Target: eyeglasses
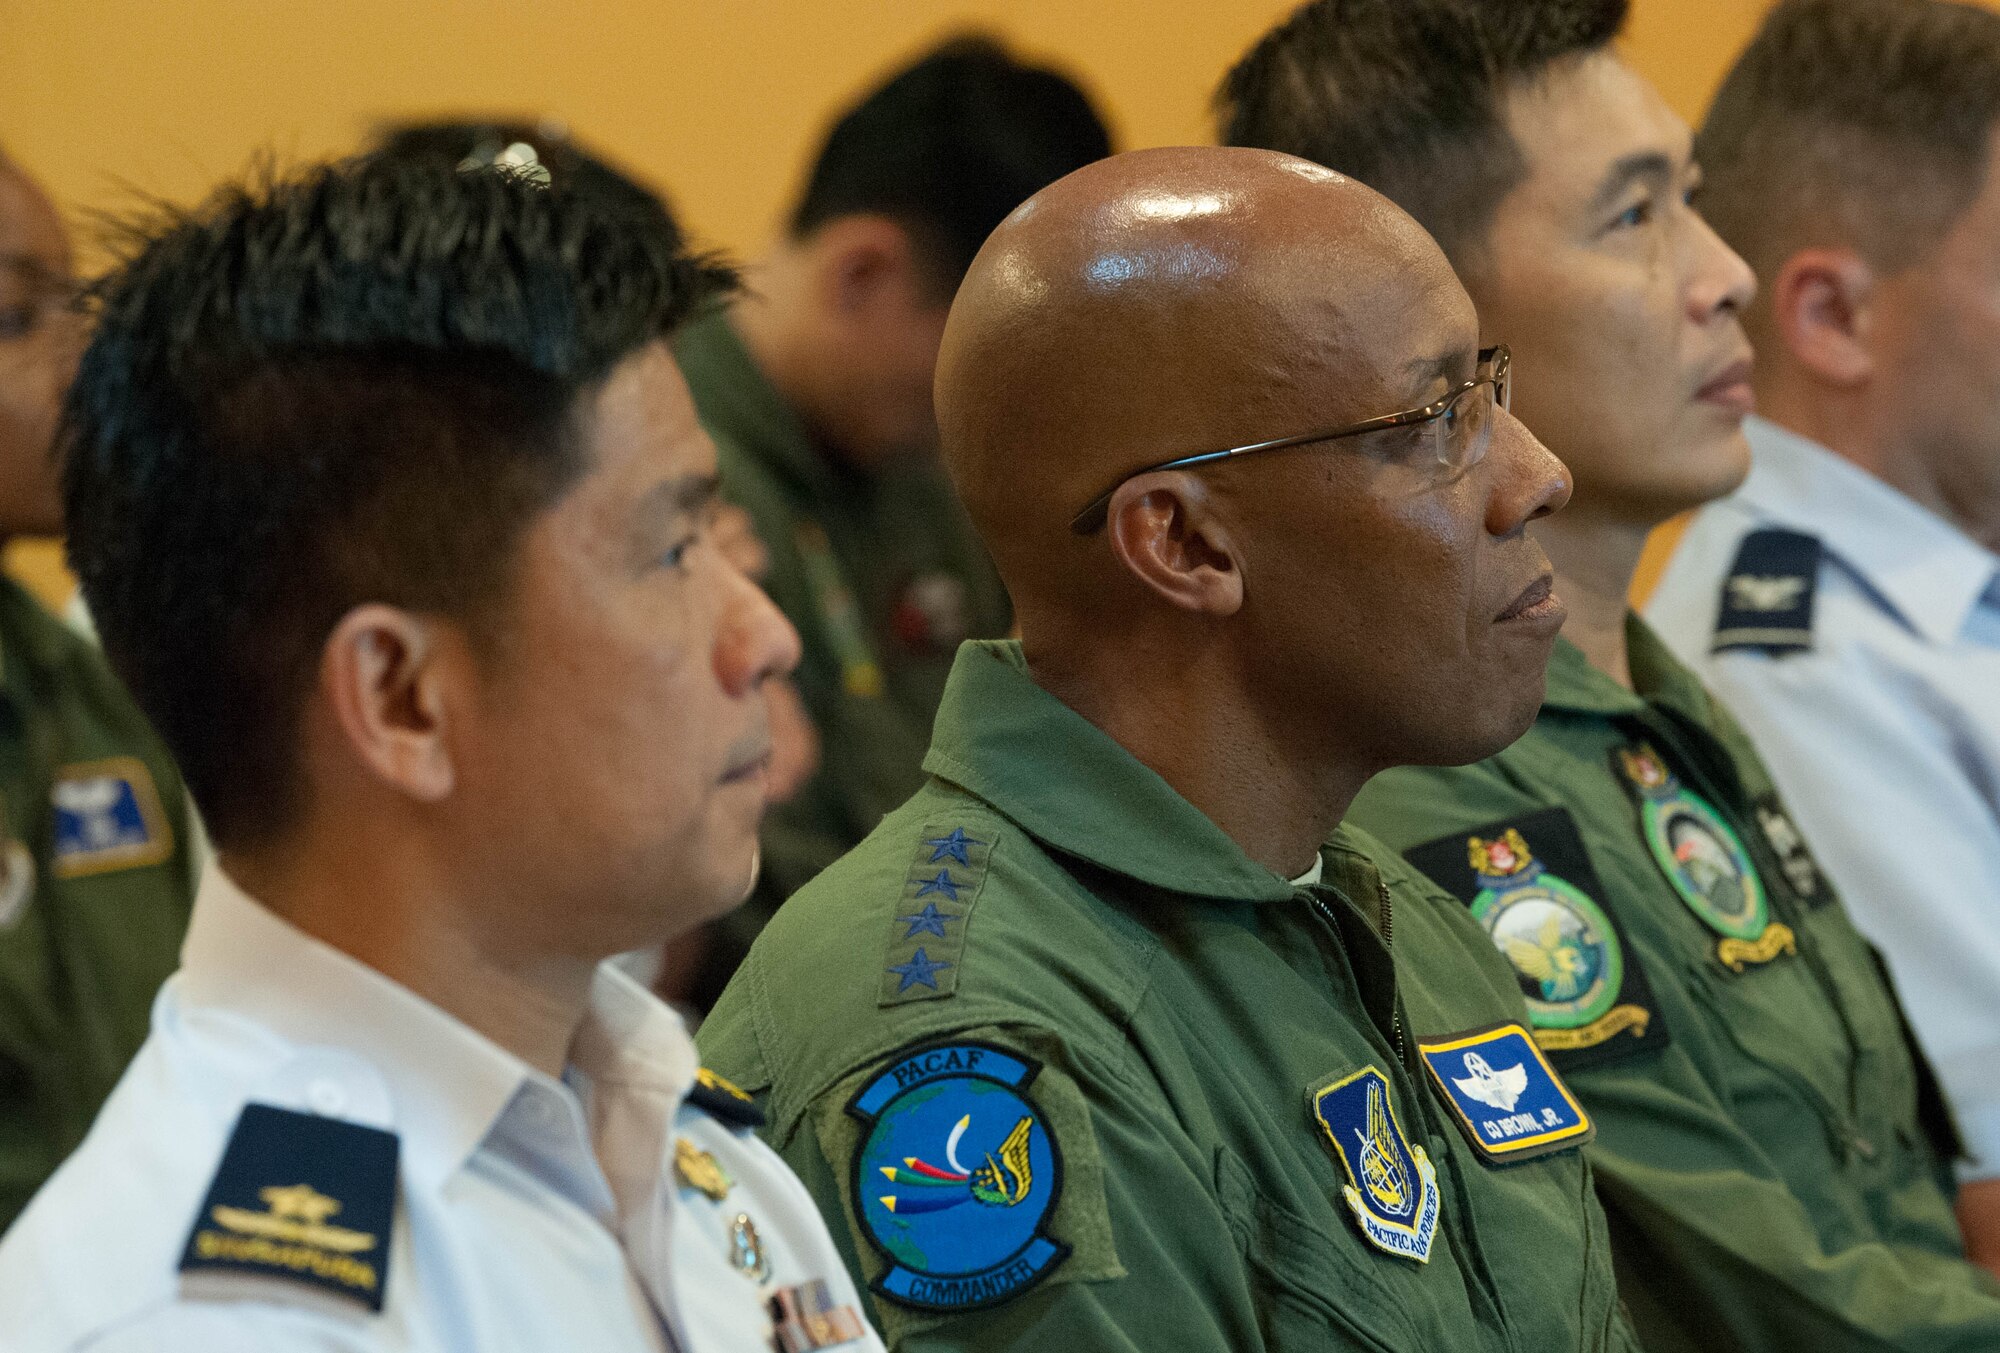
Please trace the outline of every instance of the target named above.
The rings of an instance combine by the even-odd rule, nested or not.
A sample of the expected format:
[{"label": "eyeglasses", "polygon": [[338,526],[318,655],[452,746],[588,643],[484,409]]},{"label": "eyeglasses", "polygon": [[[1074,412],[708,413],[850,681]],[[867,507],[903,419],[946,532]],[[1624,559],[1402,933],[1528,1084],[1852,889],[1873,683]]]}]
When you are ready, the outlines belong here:
[{"label": "eyeglasses", "polygon": [[1439,468],[1455,475],[1482,461],[1491,443],[1498,410],[1510,409],[1510,352],[1503,344],[1480,350],[1475,377],[1431,404],[1349,425],[1172,459],[1128,472],[1078,512],[1069,525],[1077,535],[1092,535],[1106,524],[1111,497],[1124,482],[1143,474],[1193,467],[1247,455],[1351,437],[1392,428],[1423,426],[1428,440],[1416,449],[1419,461],[1427,450]]}]

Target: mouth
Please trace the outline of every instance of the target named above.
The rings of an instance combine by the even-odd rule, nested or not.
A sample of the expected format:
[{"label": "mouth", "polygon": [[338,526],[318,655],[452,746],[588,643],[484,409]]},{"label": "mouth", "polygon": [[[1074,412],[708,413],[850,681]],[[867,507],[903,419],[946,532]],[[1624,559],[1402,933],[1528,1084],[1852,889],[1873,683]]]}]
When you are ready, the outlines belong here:
[{"label": "mouth", "polygon": [[768,735],[760,733],[743,740],[733,747],[726,763],[727,768],[718,782],[724,785],[737,785],[761,780],[771,766],[772,750]]},{"label": "mouth", "polygon": [[1552,573],[1545,573],[1520,593],[1495,619],[1496,624],[1526,623],[1538,626],[1548,625],[1558,629],[1566,614],[1566,608],[1554,591],[1554,579]]},{"label": "mouth", "polygon": [[1741,416],[1747,416],[1755,412],[1756,404],[1752,379],[1754,364],[1752,358],[1744,357],[1724,368],[1697,391],[1696,399]]}]

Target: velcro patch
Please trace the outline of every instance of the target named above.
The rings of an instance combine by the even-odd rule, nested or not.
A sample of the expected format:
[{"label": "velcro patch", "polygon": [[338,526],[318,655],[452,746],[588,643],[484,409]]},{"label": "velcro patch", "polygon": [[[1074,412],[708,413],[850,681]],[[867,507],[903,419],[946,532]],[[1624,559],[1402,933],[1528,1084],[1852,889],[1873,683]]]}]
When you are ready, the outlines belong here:
[{"label": "velcro patch", "polygon": [[862,1232],[890,1265],[870,1286],[891,1301],[923,1311],[968,1311],[1011,1299],[1046,1278],[1070,1252],[1044,1229],[1062,1189],[1063,1159],[1047,1120],[1027,1091],[1040,1068],[1034,1060],[989,1044],[961,1040],[906,1050],[856,1094],[846,1109],[868,1129],[854,1160],[853,1199]]},{"label": "velcro patch", "polygon": [[186,1275],[231,1274],[276,1279],[326,1293],[379,1313],[383,1306],[397,1184],[398,1140],[395,1134],[361,1124],[254,1103],[243,1108],[180,1259],[179,1270]]},{"label": "velcro patch", "polygon": [[1789,653],[1811,649],[1814,597],[1822,547],[1816,536],[1775,528],[1755,531],[1743,539],[1730,573],[1723,583],[1711,653],[1749,647],[1772,653]]},{"label": "velcro patch", "polygon": [[1509,1022],[1435,1039],[1418,1039],[1419,1052],[1434,1082],[1477,1153],[1490,1164],[1505,1164],[1583,1145],[1594,1137],[1594,1124],[1523,1026]]},{"label": "velcro patch", "polygon": [[1349,1182],[1341,1192],[1366,1240],[1394,1256],[1427,1263],[1442,1205],[1434,1167],[1423,1147],[1408,1142],[1391,1101],[1391,1084],[1380,1069],[1372,1065],[1312,1092],[1309,1109],[1334,1148]]},{"label": "velcro patch", "polygon": [[59,768],[50,796],[54,812],[53,871],[58,878],[71,878],[159,863],[171,857],[175,842],[149,768],[135,757],[116,757]]},{"label": "velcro patch", "polygon": [[1558,806],[1441,837],[1405,852],[1408,861],[1465,903],[1513,969],[1529,1012],[1535,1041],[1561,1067],[1573,1071],[1667,1045],[1671,1039],[1645,974],[1615,917],[1599,900],[1606,896],[1569,811]]},{"label": "velcro patch", "polygon": [[922,830],[892,921],[878,1000],[880,1007],[955,994],[970,918],[985,881],[994,841],[993,829],[968,830],[961,822],[932,823]]}]

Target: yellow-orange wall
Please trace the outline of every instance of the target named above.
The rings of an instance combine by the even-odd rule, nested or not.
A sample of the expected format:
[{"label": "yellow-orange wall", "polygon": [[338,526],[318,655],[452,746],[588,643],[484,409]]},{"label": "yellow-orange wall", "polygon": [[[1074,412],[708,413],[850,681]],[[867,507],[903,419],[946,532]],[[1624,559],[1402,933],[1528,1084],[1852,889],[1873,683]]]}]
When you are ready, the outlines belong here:
[{"label": "yellow-orange wall", "polygon": [[[552,111],[670,192],[689,221],[713,242],[754,252],[779,213],[826,112],[894,62],[956,26],[985,25],[1080,72],[1102,98],[1127,146],[1205,140],[1207,96],[1222,68],[1290,5],[1289,0],[0,0],[0,139],[72,208],[98,208],[121,201],[121,184],[184,200],[241,167],[260,146],[307,157],[351,146],[373,119],[463,109]],[[1638,0],[1629,51],[1683,112],[1694,115],[1762,9],[1761,0]]]},{"label": "yellow-orange wall", "polygon": [[[895,62],[956,27],[984,26],[1076,70],[1100,97],[1126,147],[1206,140],[1206,99],[1222,69],[1293,0],[0,0],[0,139],[74,214],[118,206],[134,189],[187,201],[267,147],[297,158],[347,149],[377,120],[462,110],[550,112],[671,194],[688,223],[707,240],[750,255],[767,239],[827,113]],[[1767,0],[1636,0],[1627,53],[1685,116],[1697,117],[1726,63],[1752,30]],[[28,550],[24,570],[49,591],[64,587],[47,550]]]}]

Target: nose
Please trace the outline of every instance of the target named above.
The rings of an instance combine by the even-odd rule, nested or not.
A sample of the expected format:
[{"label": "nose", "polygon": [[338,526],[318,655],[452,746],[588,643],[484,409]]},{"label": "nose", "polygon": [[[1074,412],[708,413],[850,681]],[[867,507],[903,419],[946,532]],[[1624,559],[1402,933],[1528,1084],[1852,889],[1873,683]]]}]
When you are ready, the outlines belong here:
[{"label": "nose", "polygon": [[1688,281],[1685,294],[1689,318],[1699,327],[1720,316],[1739,317],[1756,295],[1758,284],[1753,270],[1714,230],[1699,214],[1690,211]]},{"label": "nose", "polygon": [[1495,433],[1497,442],[1487,461],[1496,467],[1489,481],[1486,527],[1490,534],[1504,539],[1520,531],[1527,523],[1557,511],[1569,501],[1573,484],[1567,467],[1510,413],[1501,409]]},{"label": "nose", "polygon": [[801,641],[796,629],[758,585],[732,563],[725,561],[730,589],[725,620],[716,648],[716,671],[722,686],[733,696],[743,696],[758,688],[768,678],[789,674],[801,658]]}]

